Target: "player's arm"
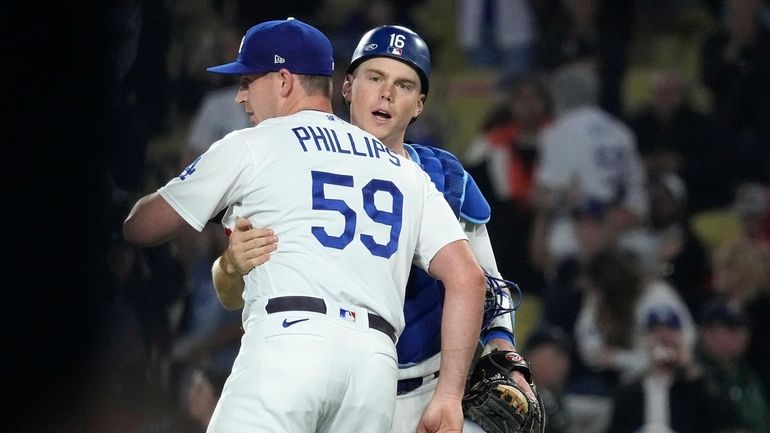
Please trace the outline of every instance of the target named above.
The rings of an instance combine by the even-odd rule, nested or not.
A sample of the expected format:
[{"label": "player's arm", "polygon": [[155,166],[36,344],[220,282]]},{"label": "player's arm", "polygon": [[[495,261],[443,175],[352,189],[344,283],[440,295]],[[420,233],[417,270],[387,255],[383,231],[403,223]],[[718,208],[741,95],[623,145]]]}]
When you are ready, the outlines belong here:
[{"label": "player's arm", "polygon": [[[486,199],[471,175],[463,170],[465,174],[464,178],[465,184],[460,209],[460,222],[475,255],[479,263],[489,276],[503,281],[497,266],[486,224],[491,219],[491,210]],[[482,342],[485,346],[486,351],[497,350],[515,350],[514,325],[514,317],[511,293],[509,289],[502,284],[494,288],[488,288],[499,294],[500,307],[511,311],[503,314],[495,314],[494,318],[490,320],[485,319],[484,328],[481,335]]]},{"label": "player's arm", "polygon": [[434,394],[420,421],[418,431],[434,431],[438,424],[462,425],[462,415],[461,402],[464,392],[466,379],[478,339],[478,331],[481,325],[484,296],[485,278],[483,272],[466,240],[456,240],[442,247],[431,261],[429,267],[429,273],[443,283],[445,290],[441,332],[441,374]]},{"label": "player's arm", "polygon": [[[488,232],[485,224],[475,224],[461,220],[464,231],[468,237],[472,249],[481,267],[491,276],[503,280],[497,266]],[[493,318],[482,330],[482,341],[486,347],[487,351],[498,350],[515,350],[514,325],[514,310]],[[511,291],[506,287],[500,287],[506,305],[501,306],[507,309],[513,309]]]},{"label": "player's arm", "polygon": [[127,242],[138,247],[150,247],[159,245],[169,241],[178,235],[181,230],[189,226],[200,232],[208,221],[222,209],[239,200],[240,187],[239,180],[248,178],[249,173],[239,165],[246,166],[248,160],[244,155],[247,151],[235,137],[228,140],[224,139],[218,142],[193,162],[179,175],[173,178],[159,190],[144,196],[136,202],[123,224],[123,235]]},{"label": "player's arm", "polygon": [[[515,343],[515,310],[496,317],[482,330],[481,340],[484,345],[484,353],[489,353],[495,351],[517,351]],[[471,224],[463,220],[463,228],[468,237],[474,253],[481,265],[491,276],[502,279],[496,264],[488,232],[485,225]],[[534,398],[534,393],[524,375],[518,370],[513,370],[510,376],[530,397]],[[500,307],[507,308],[513,308],[513,299],[508,287],[501,288],[508,296],[503,298],[506,303]]]},{"label": "player's arm", "polygon": [[242,295],[245,285],[243,277],[254,268],[268,261],[271,253],[277,249],[277,239],[272,230],[266,228],[254,229],[248,219],[240,217],[237,221],[235,228],[230,235],[228,247],[222,255],[214,261],[212,268],[213,283],[221,304],[228,310],[236,310],[244,307],[244,301]]},{"label": "player's arm", "polygon": [[123,236],[128,243],[138,247],[150,247],[162,244],[172,239],[183,229],[189,225],[157,191],[140,198],[133,207],[123,224]]}]

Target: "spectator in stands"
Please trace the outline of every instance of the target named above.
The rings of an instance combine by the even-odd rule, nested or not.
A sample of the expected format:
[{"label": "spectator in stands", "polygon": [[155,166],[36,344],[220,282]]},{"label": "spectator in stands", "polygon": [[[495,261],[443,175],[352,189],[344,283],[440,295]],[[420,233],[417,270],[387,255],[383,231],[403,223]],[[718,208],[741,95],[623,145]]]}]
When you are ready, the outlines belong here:
[{"label": "spectator in stands", "polygon": [[575,328],[576,362],[570,381],[567,402],[578,428],[584,431],[601,432],[605,430],[610,420],[612,397],[619,384],[638,379],[649,366],[643,339],[645,324],[650,312],[665,309],[674,313],[680,320],[683,343],[686,350],[692,350],[695,342],[695,327],[689,310],[673,288],[662,280],[644,274],[636,260],[628,254],[616,248],[610,248],[596,254],[586,263],[583,273],[585,277],[585,293]]},{"label": "spectator in stands", "polygon": [[665,306],[649,309],[645,320],[643,334],[645,354],[651,362],[643,376],[627,384],[621,385],[615,394],[611,420],[608,431],[614,433],[660,432],[693,433],[723,433],[723,427],[729,424],[730,415],[723,406],[726,395],[716,391],[707,378],[700,373],[693,360],[692,346],[688,345],[682,332],[682,320],[676,311]]},{"label": "spectator in stands", "polygon": [[532,217],[531,201],[534,167],[537,157],[538,142],[542,129],[550,122],[552,114],[552,101],[546,85],[539,76],[529,75],[516,81],[509,93],[510,97],[488,114],[480,135],[475,138],[464,158],[469,171],[490,203],[494,217],[488,224],[500,271],[515,276],[517,283],[528,290],[539,291],[543,283],[542,276],[529,259],[527,248]]},{"label": "spectator in stands", "polygon": [[[754,246],[759,255],[765,269],[770,270],[770,189],[761,183],[753,182],[745,182],[738,186],[732,206],[732,210],[739,219],[741,224],[741,236]],[[770,287],[770,271],[766,275],[765,287]]]},{"label": "spectator in stands", "polygon": [[570,357],[571,339],[561,328],[544,322],[537,326],[530,334],[524,346],[524,354],[531,363],[533,379],[536,383],[541,397],[546,415],[545,433],[568,433],[570,420],[564,401],[564,392],[570,369]]},{"label": "spectator in stands", "polygon": [[730,151],[726,138],[712,118],[695,110],[690,101],[691,85],[680,71],[672,70],[658,70],[653,73],[651,81],[651,99],[640,111],[630,117],[629,123],[637,138],[639,151],[643,158],[648,173],[667,172],[677,174],[685,183],[688,193],[688,211],[693,212],[725,206],[729,203],[737,174],[729,171],[733,165],[729,163]]},{"label": "spectator in stands", "polygon": [[573,209],[572,213],[575,223],[575,234],[577,241],[577,249],[575,254],[569,256],[558,262],[547,276],[543,292],[544,307],[543,316],[545,320],[562,328],[570,335],[574,333],[574,328],[584,295],[581,273],[585,265],[597,254],[613,245],[614,241],[611,237],[605,206],[595,201],[588,200]]},{"label": "spectator in stands", "polygon": [[[220,139],[230,132],[251,126],[247,115],[240,105],[233,103],[233,95],[237,93],[239,82],[228,76],[215,74],[206,74],[217,76],[209,79],[217,82],[212,81],[211,87],[202,97],[195,111],[183,151],[180,163],[180,169],[187,166],[198,156],[207,150],[210,144]],[[229,27],[221,30],[211,37],[215,39],[211,44],[210,52],[206,57],[205,64],[215,64],[222,63],[224,54],[237,52],[240,42],[241,32],[233,27]]]},{"label": "spectator in stands", "polygon": [[770,30],[762,21],[761,13],[764,6],[762,0],[725,0],[722,4],[722,13],[718,28],[704,43],[702,57],[702,74],[704,82],[713,95],[716,117],[727,129],[732,141],[725,144],[738,159],[739,180],[750,180],[770,182],[770,148],[766,145],[770,138],[770,88],[767,84],[770,67]]},{"label": "spectator in stands", "polygon": [[752,432],[757,433],[770,431],[770,408],[767,393],[756,372],[745,358],[750,336],[748,317],[737,304],[732,304],[722,299],[715,299],[704,306],[699,317],[700,342],[698,354],[706,374],[718,387],[718,393],[723,400],[730,400],[729,408],[724,408],[725,402],[723,401],[721,412],[734,414],[733,424],[747,429]]},{"label": "spectator in stands", "polygon": [[650,209],[649,232],[652,237],[657,263],[655,268],[659,276],[669,282],[677,291],[688,306],[692,314],[696,314],[703,302],[713,294],[711,287],[711,265],[708,251],[691,227],[686,211],[688,196],[685,184],[675,173],[657,172],[650,175],[648,186],[650,201]]},{"label": "spectator in stands", "polygon": [[750,333],[750,338],[746,356],[747,360],[759,375],[766,389],[770,389],[770,313],[770,292],[765,285],[767,269],[763,267],[762,261],[753,244],[745,239],[734,239],[719,245],[713,255],[714,289],[718,296],[733,306],[741,308],[747,314]]},{"label": "spectator in stands", "polygon": [[543,131],[538,165],[535,171],[535,189],[533,200],[535,211],[532,232],[531,252],[533,261],[547,273],[560,261],[576,253],[576,242],[571,212],[574,207],[589,200],[595,201],[605,207],[610,236],[614,239],[619,239],[641,227],[648,215],[648,200],[645,186],[646,176],[633,133],[627,125],[598,106],[598,77],[588,68],[576,64],[559,69],[553,74],[552,81],[556,115],[554,123]]},{"label": "spectator in stands", "polygon": [[537,38],[537,28],[530,0],[460,0],[458,15],[458,41],[465,55],[466,64],[472,67],[501,68],[505,80],[513,79],[531,70],[534,59],[534,45]]}]

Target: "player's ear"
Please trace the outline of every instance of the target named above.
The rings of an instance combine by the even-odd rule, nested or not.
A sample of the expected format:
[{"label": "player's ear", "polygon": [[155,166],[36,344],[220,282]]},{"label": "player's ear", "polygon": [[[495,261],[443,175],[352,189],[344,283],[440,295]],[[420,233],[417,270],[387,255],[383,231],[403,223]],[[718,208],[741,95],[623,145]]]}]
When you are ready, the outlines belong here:
[{"label": "player's ear", "polygon": [[346,74],[342,87],[342,95],[345,102],[349,104],[351,100],[351,91],[353,76],[350,74]]},{"label": "player's ear", "polygon": [[277,72],[278,76],[278,84],[280,87],[280,93],[282,97],[286,97],[291,91],[298,77],[296,76],[286,69],[281,69]]},{"label": "player's ear", "polygon": [[417,101],[414,112],[412,117],[415,118],[419,116],[423,111],[424,107],[424,102],[426,95],[422,93]]}]

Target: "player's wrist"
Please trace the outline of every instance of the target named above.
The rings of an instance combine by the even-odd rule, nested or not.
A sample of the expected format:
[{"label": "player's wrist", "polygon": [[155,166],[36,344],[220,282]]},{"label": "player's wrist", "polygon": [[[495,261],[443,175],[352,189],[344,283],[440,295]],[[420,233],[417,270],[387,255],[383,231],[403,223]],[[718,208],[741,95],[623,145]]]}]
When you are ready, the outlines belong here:
[{"label": "player's wrist", "polygon": [[495,346],[499,349],[506,350],[515,350],[515,339],[512,333],[508,329],[498,327],[486,331],[482,334],[481,341],[484,346]]},{"label": "player's wrist", "polygon": [[226,253],[219,258],[219,264],[220,268],[225,275],[229,277],[241,277],[242,275],[237,268],[228,257]]}]

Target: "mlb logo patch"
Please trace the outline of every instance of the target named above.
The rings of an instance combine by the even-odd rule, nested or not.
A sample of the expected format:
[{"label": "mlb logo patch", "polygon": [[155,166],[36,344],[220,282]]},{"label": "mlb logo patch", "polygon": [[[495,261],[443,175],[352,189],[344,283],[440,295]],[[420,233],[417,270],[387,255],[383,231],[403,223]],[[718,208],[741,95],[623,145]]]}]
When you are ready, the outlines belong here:
[{"label": "mlb logo patch", "polygon": [[401,56],[403,52],[403,49],[398,47],[396,47],[390,46],[392,47],[388,47],[387,51],[388,53],[396,55]]},{"label": "mlb logo patch", "polygon": [[356,321],[356,313],[353,311],[347,310],[340,308],[339,313],[341,318],[345,319],[349,321],[354,322]]}]

